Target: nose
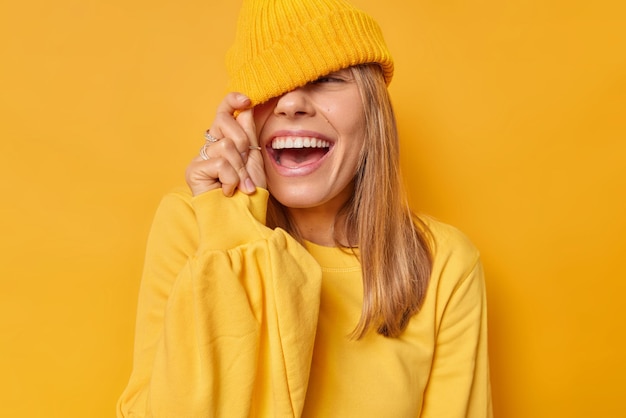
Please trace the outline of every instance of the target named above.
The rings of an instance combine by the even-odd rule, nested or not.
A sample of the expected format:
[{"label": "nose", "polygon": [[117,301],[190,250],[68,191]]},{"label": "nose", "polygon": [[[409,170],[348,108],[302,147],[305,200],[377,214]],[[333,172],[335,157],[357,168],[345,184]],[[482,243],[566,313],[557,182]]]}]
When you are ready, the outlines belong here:
[{"label": "nose", "polygon": [[291,118],[295,118],[305,116],[310,116],[314,114],[314,107],[306,90],[306,86],[304,87],[300,87],[286,93],[279,97],[274,108],[274,114],[280,116]]}]

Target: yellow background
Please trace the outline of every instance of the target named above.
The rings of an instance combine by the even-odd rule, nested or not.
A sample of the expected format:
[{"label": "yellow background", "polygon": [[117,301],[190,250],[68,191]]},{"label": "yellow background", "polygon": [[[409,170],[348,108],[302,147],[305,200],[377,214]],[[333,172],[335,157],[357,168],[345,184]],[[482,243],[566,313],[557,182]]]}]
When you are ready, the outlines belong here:
[{"label": "yellow background", "polygon": [[[397,63],[397,73],[391,87],[403,137],[403,162],[415,207],[463,229],[481,249],[488,275],[490,339],[495,410],[497,417],[617,417],[625,415],[626,364],[624,357],[626,215],[626,24],[622,2],[523,1],[359,0],[357,4],[378,18]],[[160,196],[182,182],[186,162],[196,154],[226,81],[222,59],[233,36],[238,1],[91,0],[3,1],[0,7],[0,170],[2,203],[0,221],[0,417],[110,417],[130,371],[135,304],[147,231]]]}]

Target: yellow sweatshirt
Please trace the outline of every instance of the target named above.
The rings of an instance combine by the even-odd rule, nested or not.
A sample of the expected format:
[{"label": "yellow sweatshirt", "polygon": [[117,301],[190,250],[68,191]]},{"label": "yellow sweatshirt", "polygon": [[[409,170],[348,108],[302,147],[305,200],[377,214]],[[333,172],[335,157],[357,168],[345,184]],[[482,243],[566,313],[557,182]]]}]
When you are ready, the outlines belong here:
[{"label": "yellow sweatshirt", "polygon": [[260,189],[252,197],[239,193],[227,199],[219,189],[194,197],[182,190],[166,195],[156,214],[149,238],[138,306],[133,372],[117,406],[117,417],[199,418],[290,417],[342,418],[491,417],[484,278],[477,250],[457,229],[428,219],[436,243],[433,272],[424,304],[400,338],[386,338],[372,332],[359,341],[347,338],[359,319],[362,300],[361,268],[355,254],[306,242],[304,248],[283,230],[264,227],[268,192]]}]

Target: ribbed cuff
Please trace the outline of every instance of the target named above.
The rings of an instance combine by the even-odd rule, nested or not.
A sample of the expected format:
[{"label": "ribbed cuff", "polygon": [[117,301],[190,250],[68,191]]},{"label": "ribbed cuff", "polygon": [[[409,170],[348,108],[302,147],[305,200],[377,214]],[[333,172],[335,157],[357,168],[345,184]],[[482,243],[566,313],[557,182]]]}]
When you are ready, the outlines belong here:
[{"label": "ribbed cuff", "polygon": [[221,189],[214,190],[192,197],[191,204],[195,212],[199,230],[199,251],[208,250],[225,250],[234,248],[252,241],[268,237],[272,231],[265,226],[267,205],[269,194],[265,189],[257,188],[255,194],[247,195],[237,190],[231,198],[224,196]]}]

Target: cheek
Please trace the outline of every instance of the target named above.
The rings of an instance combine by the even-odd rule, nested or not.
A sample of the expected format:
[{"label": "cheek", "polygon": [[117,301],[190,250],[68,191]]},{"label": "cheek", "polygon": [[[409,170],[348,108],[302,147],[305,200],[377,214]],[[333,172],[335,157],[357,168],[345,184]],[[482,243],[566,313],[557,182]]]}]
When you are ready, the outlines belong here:
[{"label": "cheek", "polygon": [[357,143],[363,142],[363,136],[365,132],[365,117],[364,110],[360,95],[355,94],[349,97],[348,97],[342,102],[336,104],[334,111],[335,115],[334,118],[341,126],[343,131],[354,138]]},{"label": "cheek", "polygon": [[353,149],[356,150],[360,149],[363,145],[365,141],[366,130],[364,118],[361,113],[356,114],[346,115],[344,121],[344,131],[349,138]]}]

